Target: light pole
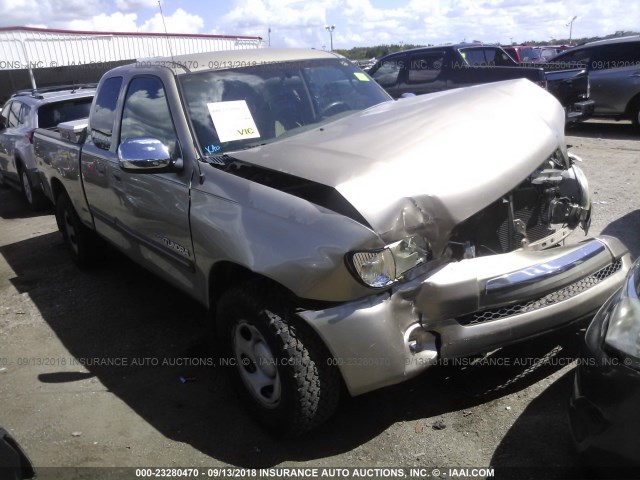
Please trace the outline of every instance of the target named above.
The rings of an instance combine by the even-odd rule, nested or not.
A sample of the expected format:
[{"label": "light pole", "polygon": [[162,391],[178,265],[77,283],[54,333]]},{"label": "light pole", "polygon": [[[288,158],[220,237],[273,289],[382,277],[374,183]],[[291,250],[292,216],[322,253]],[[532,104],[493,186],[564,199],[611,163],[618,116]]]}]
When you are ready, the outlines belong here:
[{"label": "light pole", "polygon": [[572,33],[572,27],[573,23],[577,18],[577,16],[575,16],[565,25],[570,27],[569,44],[570,45],[571,45]]},{"label": "light pole", "polygon": [[335,28],[335,25],[329,25],[325,26],[325,28],[330,34],[330,51],[333,51],[333,47],[332,34]]},{"label": "light pole", "polygon": [[268,45],[270,48],[271,44],[271,29],[269,26],[268,31]]}]

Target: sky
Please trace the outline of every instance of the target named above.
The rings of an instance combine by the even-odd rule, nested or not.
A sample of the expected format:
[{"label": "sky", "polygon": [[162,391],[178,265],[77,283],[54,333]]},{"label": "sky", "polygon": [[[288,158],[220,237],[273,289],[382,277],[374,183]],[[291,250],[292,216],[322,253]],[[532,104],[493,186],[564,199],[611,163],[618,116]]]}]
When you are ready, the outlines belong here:
[{"label": "sky", "polygon": [[[167,29],[171,33],[191,33],[260,36],[274,47],[307,47],[329,50],[331,40],[326,25],[333,25],[333,47],[347,49],[357,46],[371,46],[383,44],[437,44],[476,40],[489,43],[518,43],[528,40],[546,41],[555,38],[568,38],[570,29],[567,25],[574,16],[572,38],[602,36],[622,30],[640,31],[640,0],[406,0],[402,1],[374,0],[203,0],[161,0]],[[19,26],[76,30],[131,32],[164,32],[157,0],[0,0],[0,27]]]}]

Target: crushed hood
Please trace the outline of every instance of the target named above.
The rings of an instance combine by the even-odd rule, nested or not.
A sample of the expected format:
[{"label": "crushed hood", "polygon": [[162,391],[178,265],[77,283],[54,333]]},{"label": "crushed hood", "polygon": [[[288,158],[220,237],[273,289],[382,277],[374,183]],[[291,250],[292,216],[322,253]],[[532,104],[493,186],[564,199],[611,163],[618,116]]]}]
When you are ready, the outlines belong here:
[{"label": "crushed hood", "polygon": [[381,237],[392,239],[402,233],[423,230],[431,237],[449,233],[454,226],[493,202],[518,185],[558,148],[564,149],[564,111],[556,99],[539,86],[523,79],[477,86],[387,102],[300,134],[250,150],[232,153],[238,160],[310,180],[334,188],[355,207]]}]

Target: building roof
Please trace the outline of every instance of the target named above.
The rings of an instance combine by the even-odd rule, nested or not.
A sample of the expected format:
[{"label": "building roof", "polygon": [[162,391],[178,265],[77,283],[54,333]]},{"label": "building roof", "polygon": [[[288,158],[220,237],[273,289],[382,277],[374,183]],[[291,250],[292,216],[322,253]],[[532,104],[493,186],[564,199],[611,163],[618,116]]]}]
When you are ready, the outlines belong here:
[{"label": "building roof", "polygon": [[85,65],[89,68],[93,65],[126,61],[133,61],[140,58],[190,54],[201,52],[258,48],[263,46],[261,38],[240,35],[176,34],[109,32],[76,31],[34,28],[30,27],[5,27],[0,29],[0,70],[9,70],[51,68]]},{"label": "building roof", "polygon": [[178,33],[137,32],[121,32],[99,31],[81,31],[57,29],[50,29],[33,27],[19,26],[12,26],[8,27],[0,27],[0,32],[21,32],[44,33],[71,35],[103,35],[126,36],[159,37],[190,37],[213,38],[241,39],[262,40],[262,37],[256,36],[228,35],[204,34],[197,33],[192,34]]}]

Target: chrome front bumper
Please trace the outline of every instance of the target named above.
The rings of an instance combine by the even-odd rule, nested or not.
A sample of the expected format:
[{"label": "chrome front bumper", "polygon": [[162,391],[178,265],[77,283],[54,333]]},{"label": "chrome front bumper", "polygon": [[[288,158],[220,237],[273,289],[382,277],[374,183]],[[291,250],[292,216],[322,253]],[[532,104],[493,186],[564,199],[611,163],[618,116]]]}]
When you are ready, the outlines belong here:
[{"label": "chrome front bumper", "polygon": [[308,322],[322,338],[332,354],[352,395],[356,395],[408,379],[434,364],[440,358],[452,358],[481,353],[552,330],[593,314],[622,283],[632,263],[628,250],[614,237],[599,237],[579,244],[539,251],[519,251],[450,263],[427,275],[395,287],[392,291],[326,310],[301,312],[300,316]]}]

